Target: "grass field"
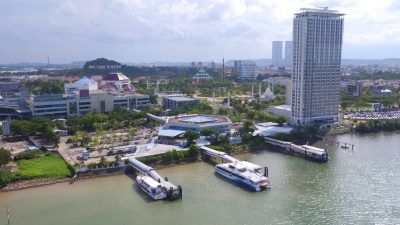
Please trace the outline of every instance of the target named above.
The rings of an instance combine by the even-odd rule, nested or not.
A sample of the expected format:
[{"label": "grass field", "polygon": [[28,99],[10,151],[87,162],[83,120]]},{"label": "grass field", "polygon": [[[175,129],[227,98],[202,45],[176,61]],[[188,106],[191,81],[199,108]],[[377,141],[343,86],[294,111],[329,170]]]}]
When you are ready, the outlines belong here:
[{"label": "grass field", "polygon": [[46,178],[63,178],[71,175],[70,171],[68,170],[67,165],[61,157],[57,155],[52,154],[50,155],[46,155],[42,157],[26,160],[21,160],[17,161],[20,170],[14,175],[22,179]]}]

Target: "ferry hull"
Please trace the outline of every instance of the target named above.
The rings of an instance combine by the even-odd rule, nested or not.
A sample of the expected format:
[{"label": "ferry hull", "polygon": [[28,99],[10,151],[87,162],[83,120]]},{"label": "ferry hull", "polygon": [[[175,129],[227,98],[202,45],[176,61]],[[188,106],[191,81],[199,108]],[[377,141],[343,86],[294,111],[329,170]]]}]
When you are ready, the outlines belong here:
[{"label": "ferry hull", "polygon": [[249,181],[238,178],[231,175],[231,174],[221,170],[217,167],[216,166],[215,171],[216,173],[228,179],[234,183],[235,184],[246,188],[253,191],[261,191],[262,189],[266,189],[267,187],[266,188],[262,188],[260,184],[253,184],[249,183]]},{"label": "ferry hull", "polygon": [[143,192],[154,200],[158,200],[165,199],[167,198],[167,194],[163,192],[158,194],[153,194],[142,185],[142,181],[138,179],[137,178],[138,185]]}]

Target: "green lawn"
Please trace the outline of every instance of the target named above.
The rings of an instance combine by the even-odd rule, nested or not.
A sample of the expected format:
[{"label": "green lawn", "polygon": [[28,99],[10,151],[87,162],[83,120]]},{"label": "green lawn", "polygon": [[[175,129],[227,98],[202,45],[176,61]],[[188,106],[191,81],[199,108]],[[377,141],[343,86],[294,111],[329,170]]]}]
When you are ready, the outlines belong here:
[{"label": "green lawn", "polygon": [[20,169],[16,172],[15,176],[19,177],[22,179],[47,178],[63,178],[71,175],[70,171],[68,170],[67,165],[61,157],[57,155],[52,154],[50,155],[46,155],[42,157],[26,160],[22,160],[16,161]]}]

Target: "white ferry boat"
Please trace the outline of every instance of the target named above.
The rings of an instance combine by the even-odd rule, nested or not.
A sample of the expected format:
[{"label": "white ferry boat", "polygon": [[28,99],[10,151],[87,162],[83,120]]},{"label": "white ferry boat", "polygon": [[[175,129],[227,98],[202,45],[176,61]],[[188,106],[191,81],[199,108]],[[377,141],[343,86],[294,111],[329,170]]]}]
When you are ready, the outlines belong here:
[{"label": "white ferry boat", "polygon": [[167,192],[163,186],[158,182],[149,176],[145,175],[139,175],[136,177],[136,181],[137,181],[140,188],[148,195],[153,199],[156,200],[164,199],[167,198]]},{"label": "white ferry boat", "polygon": [[215,166],[215,172],[220,175],[228,179],[237,184],[245,187],[251,190],[255,191],[259,191],[263,189],[267,189],[271,188],[270,184],[270,180],[266,177],[260,172],[249,168],[245,164],[241,164],[241,162],[234,162],[232,163],[227,163],[219,164]]}]

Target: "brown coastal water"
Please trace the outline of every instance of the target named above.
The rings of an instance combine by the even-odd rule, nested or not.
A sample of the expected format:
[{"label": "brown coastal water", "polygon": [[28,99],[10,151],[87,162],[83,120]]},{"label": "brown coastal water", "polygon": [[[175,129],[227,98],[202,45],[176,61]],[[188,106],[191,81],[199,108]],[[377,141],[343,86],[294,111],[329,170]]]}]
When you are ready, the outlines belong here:
[{"label": "brown coastal water", "polygon": [[377,133],[379,134],[359,135],[350,134],[337,137],[337,139],[355,144],[357,148],[353,151],[332,147],[329,151],[331,160],[325,164],[314,163],[300,158],[267,151],[256,154],[244,154],[236,157],[269,167],[269,173],[273,186],[271,190],[256,193],[247,191],[228,182],[215,175],[211,164],[197,163],[160,170],[160,174],[169,177],[172,182],[183,186],[183,199],[174,202],[164,201],[151,202],[138,188],[133,178],[123,175],[80,181],[72,185],[66,183],[14,192],[0,194],[0,224],[7,224],[6,206],[11,207],[11,224],[20,225],[90,225],[113,224],[125,225],[132,224],[172,224],[196,225],[201,224],[239,224],[243,225],[270,224],[400,224],[400,133]]}]

